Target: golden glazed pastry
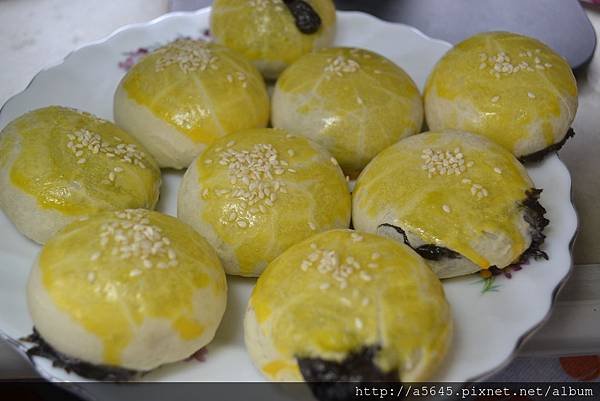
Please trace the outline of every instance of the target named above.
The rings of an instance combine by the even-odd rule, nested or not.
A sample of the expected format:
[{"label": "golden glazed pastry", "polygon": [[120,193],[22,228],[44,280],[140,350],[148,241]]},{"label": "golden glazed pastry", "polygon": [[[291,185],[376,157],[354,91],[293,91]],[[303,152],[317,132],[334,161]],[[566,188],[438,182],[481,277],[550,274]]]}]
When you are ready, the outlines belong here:
[{"label": "golden glazed pastry", "polygon": [[277,129],[255,129],[236,133],[219,139],[196,159],[183,178],[178,196],[178,217],[192,226],[206,238],[216,249],[228,273],[246,276],[258,276],[269,262],[290,246],[318,232],[333,228],[345,228],[349,225],[351,210],[351,200],[346,181],[336,161],[325,151],[317,145],[302,137],[295,137]]},{"label": "golden glazed pastry", "polygon": [[500,144],[524,161],[541,159],[546,152],[559,149],[566,140],[577,109],[577,85],[571,69],[566,60],[538,40],[524,36],[506,32],[489,32],[476,35],[456,45],[437,63],[427,82],[425,92],[425,110],[428,127],[433,131],[446,130],[463,130],[485,136]]},{"label": "golden glazed pastry", "polygon": [[162,167],[185,168],[203,149],[217,138],[237,130],[267,126],[269,116],[269,99],[263,78],[253,65],[226,47],[198,40],[178,39],[146,56],[125,75],[117,88],[114,99],[114,114],[116,123],[137,138],[151,153]]},{"label": "golden glazed pastry", "polygon": [[[27,290],[29,310],[39,336],[58,354],[96,367],[98,371],[119,368],[136,371],[147,371],[163,364],[181,360],[188,357],[212,340],[225,309],[227,286],[223,269],[216,254],[209,244],[190,227],[173,217],[142,209],[128,209],[123,211],[102,213],[85,220],[72,223],[49,241],[40,252],[29,278]],[[78,372],[77,366],[66,365]]]},{"label": "golden glazed pastry", "polygon": [[272,262],[258,280],[250,298],[244,322],[246,347],[254,363],[268,379],[280,381],[335,382],[350,381],[419,381],[428,379],[443,359],[449,347],[452,331],[451,315],[441,283],[420,257],[407,246],[379,236],[347,230],[332,230],[314,236],[290,248]]},{"label": "golden glazed pastry", "polygon": [[331,48],[321,50],[304,56],[285,71],[277,82],[273,96],[272,115],[272,125],[309,138],[324,146],[336,157],[346,174],[355,177],[375,155],[400,139],[419,132],[423,119],[422,101],[418,90],[411,78],[399,67],[382,56],[367,50],[352,48]]},{"label": "golden glazed pastry", "polygon": [[274,79],[289,65],[305,54],[315,49],[328,46],[332,43],[335,32],[336,15],[333,0],[295,0],[291,1],[275,0],[215,0],[212,5],[210,28],[216,42],[224,45],[242,54],[254,63],[266,78]]},{"label": "golden glazed pastry", "polygon": [[497,144],[483,137],[468,133],[430,132],[404,139],[381,153],[368,165],[358,179],[353,194],[353,223],[358,230],[390,236],[409,245],[425,258],[436,273],[443,278],[467,274],[492,267],[502,268],[531,256],[547,257],[539,248],[544,238],[542,231],[548,222],[543,216],[545,211],[537,201],[541,190],[536,190],[525,169],[512,154]]},{"label": "golden glazed pastry", "polygon": [[51,106],[30,112],[16,119],[4,128],[0,134],[0,207],[21,233],[37,242],[44,243],[58,230],[79,217],[107,210],[116,210],[126,208],[154,208],[158,199],[161,180],[157,164],[138,142],[111,122],[77,110],[63,107]]}]

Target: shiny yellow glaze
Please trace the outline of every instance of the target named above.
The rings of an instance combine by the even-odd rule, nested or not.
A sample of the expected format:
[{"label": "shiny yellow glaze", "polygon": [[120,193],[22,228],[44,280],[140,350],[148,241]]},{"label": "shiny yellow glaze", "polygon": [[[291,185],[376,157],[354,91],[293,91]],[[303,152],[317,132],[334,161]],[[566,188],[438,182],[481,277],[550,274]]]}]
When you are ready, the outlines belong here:
[{"label": "shiny yellow glaze", "polygon": [[[154,115],[170,124],[195,142],[208,144],[218,137],[243,129],[267,126],[269,116],[269,100],[265,84],[261,75],[249,62],[227,48],[216,44],[200,41],[180,39],[146,56],[128,72],[121,83],[125,91],[130,98],[149,109]],[[157,64],[163,56],[176,52],[177,43],[200,50],[207,49],[215,58],[212,67],[185,72],[175,63],[157,71]],[[246,77],[242,80],[238,79],[240,74]]]},{"label": "shiny yellow glaze", "polygon": [[[113,242],[109,243],[109,248],[103,250],[100,244],[100,231],[103,224],[121,220],[112,212],[101,213],[85,221],[78,221],[68,226],[46,244],[40,253],[39,262],[44,287],[57,307],[90,332],[96,335],[104,346],[104,362],[109,365],[118,365],[123,351],[131,341],[137,328],[148,318],[167,319],[183,340],[191,340],[202,335],[204,328],[196,319],[203,311],[194,310],[192,299],[197,289],[209,287],[220,296],[227,290],[225,276],[219,260],[214,251],[206,241],[189,227],[172,217],[155,212],[139,210],[150,220],[150,224],[159,227],[164,235],[171,240],[171,246],[177,255],[178,265],[165,269],[145,269],[139,258],[122,259],[111,253]],[[139,269],[143,274],[133,277],[129,274],[134,269]],[[151,259],[155,264],[166,258],[154,255]],[[95,261],[91,261],[92,254],[102,251],[101,256]],[[90,273],[94,275],[93,283],[89,279]]]},{"label": "shiny yellow glaze", "polygon": [[[52,106],[29,112],[10,123],[1,133],[0,146],[0,167],[4,168],[10,159],[14,158],[9,173],[12,184],[35,198],[40,207],[55,210],[68,215],[88,214],[104,210],[113,210],[134,207],[153,208],[157,202],[160,184],[160,172],[155,162],[132,137],[112,123],[95,117],[90,114],[62,107]],[[142,162],[145,168],[121,160],[117,157],[111,158],[102,153],[93,154],[86,148],[82,156],[78,157],[66,146],[71,141],[68,136],[81,129],[100,135],[103,141],[112,146],[134,144],[143,154]],[[116,168],[123,168],[122,172],[118,173],[114,182],[108,181],[108,176]],[[86,158],[86,163],[78,164],[79,158]]]},{"label": "shiny yellow glaze", "polygon": [[[512,260],[517,259],[530,244],[519,228],[522,224],[521,202],[526,198],[526,191],[534,186],[522,165],[508,152],[499,145],[476,135],[463,133],[424,133],[403,140],[378,155],[367,167],[358,179],[353,195],[353,206],[355,213],[359,210],[374,219],[383,210],[392,210],[392,215],[387,216],[388,221],[378,221],[377,224],[395,224],[419,236],[425,243],[446,247],[461,254],[482,268],[490,268],[490,261],[473,247],[484,234],[504,235],[512,241]],[[460,175],[434,175],[429,179],[427,171],[422,168],[422,151],[426,149],[449,151],[460,148],[465,161],[475,163]],[[480,199],[471,193],[472,184],[478,184],[487,190],[489,195]],[[443,210],[444,204],[450,208],[450,214]],[[464,178],[471,182],[463,183]],[[500,174],[493,170],[499,168]]]},{"label": "shiny yellow glaze", "polygon": [[[276,85],[274,102],[284,99],[277,114],[291,113],[296,121],[281,121],[277,118],[272,119],[274,126],[307,136],[324,146],[335,156],[346,173],[355,177],[375,155],[401,138],[419,132],[423,119],[422,103],[419,91],[413,81],[401,68],[382,56],[364,49],[340,48],[331,48],[317,51],[304,56],[282,74]],[[338,74],[326,72],[328,65],[338,57],[356,62],[359,66],[357,71]]]},{"label": "shiny yellow glaze", "polygon": [[254,2],[268,4],[263,8],[254,6],[252,0],[217,0],[213,2],[211,16],[211,32],[217,42],[233,49],[253,61],[259,60],[283,62],[288,65],[315,48],[316,42],[335,28],[336,17],[334,3],[330,0],[311,0],[307,1],[321,17],[322,25],[315,34],[303,34],[297,28],[293,17],[282,0],[259,0]]},{"label": "shiny yellow glaze", "polygon": [[[315,233],[308,223],[312,222],[319,230],[348,227],[351,213],[351,200],[346,181],[338,165],[333,163],[327,153],[303,137],[288,137],[284,131],[273,129],[257,129],[240,132],[221,138],[203,152],[196,162],[201,187],[208,190],[201,213],[202,220],[208,223],[221,241],[233,251],[241,270],[241,275],[258,275],[269,262],[290,246]],[[252,149],[255,144],[270,144],[277,150],[279,159],[289,163],[288,168],[295,169],[294,173],[286,172],[282,175],[275,177],[287,185],[287,193],[280,193],[273,206],[268,208],[266,213],[253,213],[247,210],[244,214],[247,227],[241,228],[234,222],[228,221],[227,216],[233,211],[243,210],[241,204],[246,201],[243,196],[232,199],[224,196],[217,196],[216,190],[232,190],[240,188],[239,184],[232,185],[229,180],[228,167],[218,164],[220,149],[230,149],[226,146],[231,140],[236,143],[229,148],[240,151]],[[210,165],[205,163],[207,159],[214,160]],[[288,154],[288,150],[293,150],[293,157]]]},{"label": "shiny yellow glaze", "polygon": [[[504,32],[490,32],[476,35],[458,44],[439,61],[428,79],[425,90],[425,105],[429,128],[433,130],[456,129],[477,133],[488,137],[513,152],[519,141],[532,139],[532,124],[541,124],[544,145],[553,144],[563,137],[566,131],[560,132],[551,123],[564,115],[571,123],[575,115],[577,90],[575,78],[566,60],[540,41],[525,36]],[[480,68],[485,58],[502,52],[509,56],[511,65],[516,66],[525,61],[534,71],[521,70],[513,74],[500,73],[498,78],[490,71],[493,67],[489,61],[485,68]],[[440,98],[450,102],[445,106],[447,117],[444,121],[432,121],[428,115],[430,98]],[[543,70],[535,67],[537,57],[541,65],[551,65]],[[466,104],[471,110],[464,110]],[[531,92],[536,98],[529,97]],[[460,104],[461,108],[452,106]],[[497,101],[491,101],[497,96]]]},{"label": "shiny yellow glaze", "polygon": [[[289,361],[296,357],[308,357],[342,361],[349,353],[370,345],[382,345],[376,361],[385,371],[399,367],[401,377],[419,359],[429,360],[427,371],[433,369],[445,354],[451,336],[452,324],[449,308],[440,282],[418,255],[405,245],[372,234],[360,233],[361,240],[352,239],[353,230],[333,230],[312,237],[290,248],[270,264],[258,280],[250,299],[250,307],[254,309],[260,329],[271,339],[277,351]],[[341,262],[351,256],[360,264],[361,268],[349,275],[347,288],[341,288],[331,274],[319,272],[314,265],[305,271],[300,267],[313,251],[315,244],[318,249],[335,251]],[[278,360],[260,367],[268,377],[274,378],[278,370],[286,367]],[[366,272],[371,278],[370,282],[363,280],[359,272]],[[330,284],[326,290],[320,289],[324,283]],[[374,262],[377,267],[367,267]],[[380,254],[374,261],[373,254]],[[363,324],[357,326],[357,319]]]}]

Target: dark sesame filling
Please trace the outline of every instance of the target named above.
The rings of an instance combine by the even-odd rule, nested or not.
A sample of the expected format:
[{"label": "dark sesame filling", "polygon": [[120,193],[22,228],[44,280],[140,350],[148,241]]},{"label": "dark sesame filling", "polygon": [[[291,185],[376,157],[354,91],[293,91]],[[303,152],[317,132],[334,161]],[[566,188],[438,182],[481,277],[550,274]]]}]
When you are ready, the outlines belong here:
[{"label": "dark sesame filling", "polygon": [[394,370],[384,372],[375,364],[374,360],[381,347],[377,345],[363,347],[350,354],[341,362],[324,360],[320,358],[297,357],[297,361],[303,378],[308,384],[316,398],[321,401],[348,400],[355,396],[355,388],[357,383],[399,382],[398,371]]},{"label": "dark sesame filling", "polygon": [[307,2],[303,0],[284,0],[284,2],[294,18],[296,26],[301,33],[306,34],[312,34],[317,32],[322,22],[320,17],[313,7]]},{"label": "dark sesame filling", "polygon": [[[526,209],[524,219],[529,224],[532,241],[530,245],[512,265],[520,265],[524,263],[532,257],[537,260],[542,258],[548,260],[548,255],[540,249],[544,241],[545,237],[543,233],[544,228],[549,224],[549,220],[544,217],[546,211],[539,202],[539,197],[543,189],[532,188],[526,192],[526,198],[522,201],[520,206]],[[438,261],[444,258],[456,259],[462,256],[460,254],[447,248],[431,244],[427,244],[416,247],[411,245],[405,232],[402,228],[386,223],[378,225],[392,228],[397,232],[402,235],[404,243],[416,251],[419,255],[425,259]],[[489,270],[501,270],[493,265]]]},{"label": "dark sesame filling", "polygon": [[62,368],[68,373],[73,372],[82,377],[96,380],[107,381],[129,381],[139,376],[145,372],[104,365],[97,365],[82,361],[82,360],[65,355],[56,350],[41,337],[35,328],[33,328],[33,333],[20,341],[36,344],[27,351],[27,355],[31,358],[34,356],[39,356],[51,360],[53,367],[58,367]]},{"label": "dark sesame filling", "polygon": [[563,147],[567,140],[575,135],[574,131],[571,127],[563,139],[557,143],[549,146],[539,151],[523,156],[519,157],[519,161],[523,163],[529,163],[541,161],[546,155],[550,153],[559,151]]}]

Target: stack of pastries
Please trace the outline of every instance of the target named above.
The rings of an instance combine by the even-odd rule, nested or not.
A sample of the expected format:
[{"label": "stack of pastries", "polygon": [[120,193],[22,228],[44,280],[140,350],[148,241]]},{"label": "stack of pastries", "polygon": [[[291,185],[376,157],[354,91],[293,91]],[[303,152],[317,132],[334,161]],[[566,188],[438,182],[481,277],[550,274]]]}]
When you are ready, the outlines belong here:
[{"label": "stack of pastries", "polygon": [[[445,357],[452,338],[452,318],[440,279],[510,267],[531,257],[547,257],[543,250],[545,219],[539,192],[520,161],[539,160],[565,143],[577,108],[577,91],[572,72],[564,59],[536,39],[505,32],[482,33],[457,44],[437,63],[427,82],[423,98],[403,68],[367,49],[330,47],[335,30],[335,10],[331,0],[216,0],[210,17],[214,43],[180,38],[147,55],[127,72],[114,93],[114,124],[83,111],[54,105],[29,112],[3,128],[0,138],[0,207],[22,234],[43,245],[31,271],[27,292],[34,329],[31,352],[51,357],[59,365],[88,377],[109,380],[129,379],[167,363],[187,358],[213,340],[226,307],[227,289],[225,274],[258,277],[244,320],[246,347],[257,368],[269,379],[318,382],[427,380]],[[186,169],[178,192],[177,219],[154,211],[159,197],[160,168]],[[271,100],[265,81],[277,79]],[[352,194],[347,180],[358,177]],[[424,118],[431,132],[422,133]]]}]

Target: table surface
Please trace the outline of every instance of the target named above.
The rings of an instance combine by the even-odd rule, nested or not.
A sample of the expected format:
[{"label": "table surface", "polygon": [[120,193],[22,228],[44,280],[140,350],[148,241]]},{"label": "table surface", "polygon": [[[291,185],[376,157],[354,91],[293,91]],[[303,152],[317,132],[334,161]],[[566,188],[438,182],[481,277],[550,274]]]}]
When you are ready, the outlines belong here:
[{"label": "table surface", "polygon": [[[559,154],[568,167],[574,180],[573,195],[580,220],[580,229],[574,250],[575,266],[574,273],[561,292],[551,318],[519,351],[520,356],[539,356],[592,353],[600,353],[600,247],[596,243],[596,233],[600,231],[600,212],[596,205],[600,198],[600,162],[596,160],[600,146],[600,58],[596,48],[596,56],[588,66],[576,72],[580,92],[578,113],[573,126],[577,134]],[[0,104],[23,89],[35,74],[44,67],[60,62],[69,52],[89,42],[103,38],[119,27],[127,24],[149,20],[168,11],[168,0],[42,0],[2,0],[0,4],[0,58],[3,62],[0,78]],[[32,377],[36,375],[27,363],[6,344],[0,341],[0,379]],[[600,7],[588,6],[586,11],[596,30],[600,33]]]}]

